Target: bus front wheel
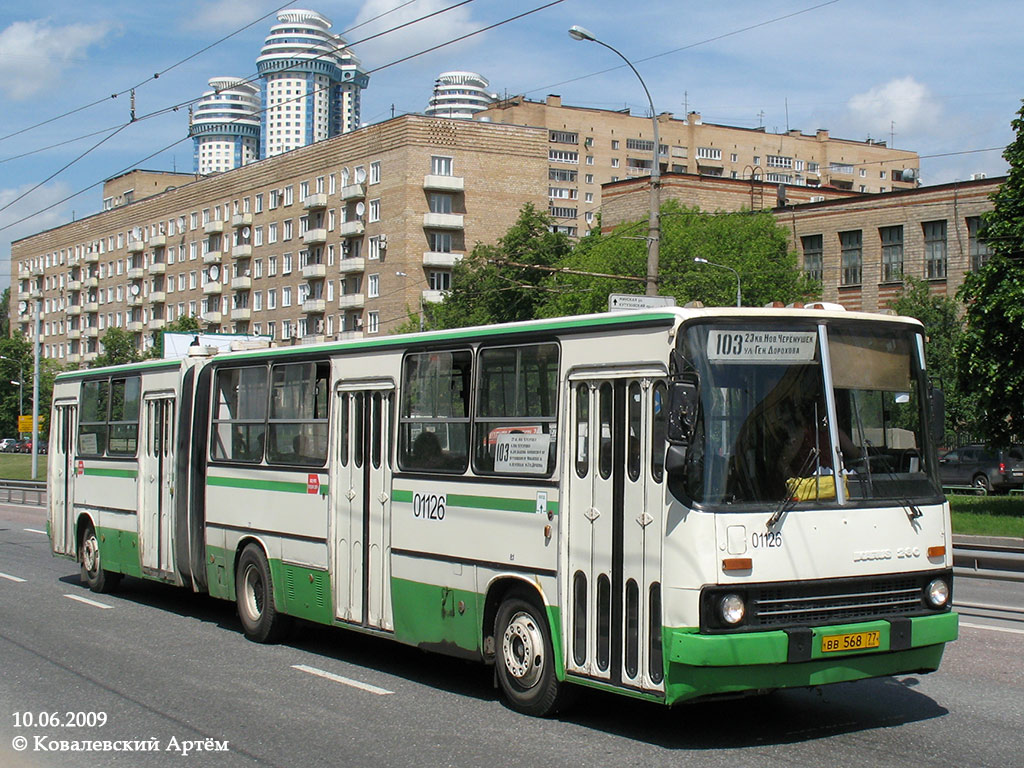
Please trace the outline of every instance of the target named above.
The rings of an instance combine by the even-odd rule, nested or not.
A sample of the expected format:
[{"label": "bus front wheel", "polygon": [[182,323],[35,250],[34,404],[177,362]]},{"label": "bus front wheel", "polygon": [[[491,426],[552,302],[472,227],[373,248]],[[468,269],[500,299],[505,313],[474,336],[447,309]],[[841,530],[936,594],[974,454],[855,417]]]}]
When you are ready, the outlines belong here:
[{"label": "bus front wheel", "polygon": [[275,609],[273,584],[268,561],[262,549],[254,544],[250,544],[242,552],[236,570],[236,597],[238,612],[245,636],[250,640],[261,643],[273,643],[282,638],[288,627],[288,617]]},{"label": "bus front wheel", "polygon": [[101,560],[99,542],[94,526],[88,522],[83,532],[82,540],[79,549],[79,558],[81,566],[81,579],[93,592],[100,593],[109,592],[116,588],[121,578],[121,574],[103,570]]},{"label": "bus front wheel", "polygon": [[543,717],[554,714],[563,703],[566,685],[558,681],[555,671],[554,654],[548,625],[543,613],[533,603],[519,595],[514,595],[504,600],[497,613],[495,624],[496,672],[501,688],[510,707],[525,714]]}]

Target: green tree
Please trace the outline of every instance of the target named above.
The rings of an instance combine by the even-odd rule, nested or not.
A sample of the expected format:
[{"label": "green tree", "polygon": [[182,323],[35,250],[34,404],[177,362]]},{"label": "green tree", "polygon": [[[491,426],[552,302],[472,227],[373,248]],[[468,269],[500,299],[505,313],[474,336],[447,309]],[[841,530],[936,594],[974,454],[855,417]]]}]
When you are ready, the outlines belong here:
[{"label": "green tree", "polygon": [[1010,167],[1007,179],[992,196],[993,208],[984,218],[984,235],[992,254],[988,263],[979,270],[967,275],[958,295],[966,306],[966,330],[957,348],[959,384],[962,390],[977,393],[980,417],[975,424],[980,435],[993,444],[1002,445],[1024,434],[1024,101],[1022,106],[1011,124],[1016,136],[1003,153]]},{"label": "green tree", "polygon": [[163,334],[168,332],[175,333],[198,332],[200,329],[199,321],[194,317],[187,315],[182,315],[176,320],[166,325],[161,333],[156,334],[154,338],[154,344],[147,352],[145,356],[148,359],[159,359],[163,357]]},{"label": "green tree", "polygon": [[[468,257],[453,268],[451,291],[440,304],[425,305],[423,326],[429,330],[520,321],[536,318],[545,294],[541,287],[548,275],[547,271],[511,265],[505,262],[552,267],[571,252],[571,242],[565,234],[550,232],[551,218],[527,203],[521,210],[518,220],[495,245],[477,244]],[[419,330],[417,321],[410,320],[399,331]]]},{"label": "green tree", "polygon": [[[662,206],[659,278],[659,295],[674,296],[680,305],[695,300],[710,306],[732,306],[736,302],[737,275],[713,264],[731,268],[739,275],[743,305],[762,306],[773,301],[791,302],[820,296],[820,285],[812,282],[798,266],[796,255],[789,251],[786,231],[769,213],[747,212],[711,214],[670,201]],[[572,255],[561,264],[577,271],[639,277],[645,276],[647,252],[644,221],[621,225],[608,235],[593,234],[581,239]],[[543,310],[547,316],[606,311],[610,293],[644,293],[643,282],[599,278],[583,275],[558,274],[548,287],[553,291]],[[705,258],[710,264],[695,263],[694,258]]]},{"label": "green tree", "polygon": [[[29,416],[32,412],[34,361],[33,345],[19,333],[0,341],[0,369],[0,437],[9,437],[17,434],[17,418],[20,406],[24,415]],[[39,396],[40,440],[45,439],[55,376],[62,368],[55,360],[40,358]],[[13,383],[19,380],[21,376],[21,388]]]},{"label": "green tree", "polygon": [[90,366],[94,368],[110,365],[137,362],[140,358],[138,350],[135,344],[134,336],[121,328],[114,327],[109,329],[100,340],[103,346],[103,352],[97,356]]},{"label": "green tree", "polygon": [[946,432],[943,443],[948,445],[953,443],[955,433],[974,431],[977,415],[977,397],[974,392],[962,390],[958,385],[958,361],[956,350],[964,332],[964,322],[958,302],[950,296],[932,294],[926,281],[904,276],[905,285],[903,291],[889,307],[899,314],[916,318],[923,323],[927,339],[926,352],[926,362],[930,378],[944,390],[946,409]]},{"label": "green tree", "polygon": [[9,316],[10,306],[10,287],[6,287],[0,297],[0,337],[7,337],[10,333],[10,320]]}]

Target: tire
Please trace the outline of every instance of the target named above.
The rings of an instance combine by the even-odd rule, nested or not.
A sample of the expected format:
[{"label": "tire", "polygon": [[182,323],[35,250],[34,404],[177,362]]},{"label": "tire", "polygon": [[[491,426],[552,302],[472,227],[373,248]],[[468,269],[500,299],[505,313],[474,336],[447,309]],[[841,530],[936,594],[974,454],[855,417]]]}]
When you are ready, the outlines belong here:
[{"label": "tire", "polygon": [[99,543],[94,526],[88,522],[85,527],[79,548],[79,561],[81,565],[81,580],[95,593],[107,593],[112,591],[118,586],[122,574],[106,571],[102,567]]},{"label": "tire", "polygon": [[290,626],[289,617],[276,611],[274,600],[274,590],[268,561],[262,549],[254,544],[249,544],[243,551],[239,559],[236,571],[236,603],[244,634],[249,640],[260,643],[275,643],[283,638]]},{"label": "tire", "polygon": [[988,495],[992,493],[993,489],[989,479],[985,474],[978,474],[973,478],[972,483],[973,486],[980,491],[980,495]]},{"label": "tire", "polygon": [[554,714],[565,702],[568,685],[558,680],[555,671],[555,659],[548,624],[543,612],[523,595],[512,593],[500,606],[495,620],[496,674],[508,707],[525,714],[542,717]]}]

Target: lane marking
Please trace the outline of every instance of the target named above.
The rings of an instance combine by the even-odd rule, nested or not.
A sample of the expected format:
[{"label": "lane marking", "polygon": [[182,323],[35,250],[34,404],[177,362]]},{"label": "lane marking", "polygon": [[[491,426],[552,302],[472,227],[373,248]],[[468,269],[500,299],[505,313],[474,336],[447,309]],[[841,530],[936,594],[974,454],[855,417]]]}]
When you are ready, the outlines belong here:
[{"label": "lane marking", "polygon": [[959,627],[964,627],[987,630],[1024,635],[1024,630],[1019,629],[1007,628],[992,626],[973,624],[974,623],[959,622]]},{"label": "lane marking", "polygon": [[305,665],[292,665],[292,668],[320,677],[352,687],[377,695],[389,695],[395,693],[392,691],[337,675],[329,672]]},{"label": "lane marking", "polygon": [[43,535],[47,535],[46,531],[37,529],[29,528],[25,528],[24,531]]},{"label": "lane marking", "polygon": [[20,578],[15,576],[0,572],[0,578],[6,579],[18,583],[25,583],[27,579]]},{"label": "lane marking", "polygon": [[113,606],[75,595],[69,594],[64,594],[65,597],[78,602],[104,609],[111,609]]},{"label": "lane marking", "polygon": [[1024,608],[1015,606],[997,605],[985,603],[977,603],[958,601],[955,606],[976,609],[1024,614]]}]

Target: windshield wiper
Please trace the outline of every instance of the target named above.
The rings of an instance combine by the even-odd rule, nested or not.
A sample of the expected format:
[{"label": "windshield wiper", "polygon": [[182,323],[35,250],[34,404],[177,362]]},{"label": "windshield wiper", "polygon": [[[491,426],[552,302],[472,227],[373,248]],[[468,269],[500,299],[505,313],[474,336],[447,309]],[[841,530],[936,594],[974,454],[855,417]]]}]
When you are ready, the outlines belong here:
[{"label": "windshield wiper", "polygon": [[[791,493],[787,487],[787,491],[771,516],[766,523],[766,529],[769,530],[781,519],[783,515],[792,509],[798,501],[795,487]],[[817,447],[811,447],[807,457],[797,473],[797,479],[802,478],[809,469],[812,463],[819,456],[819,451]],[[813,478],[821,477],[816,472]]]}]

